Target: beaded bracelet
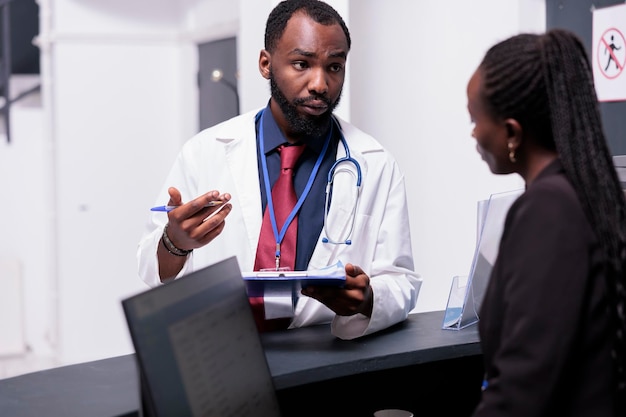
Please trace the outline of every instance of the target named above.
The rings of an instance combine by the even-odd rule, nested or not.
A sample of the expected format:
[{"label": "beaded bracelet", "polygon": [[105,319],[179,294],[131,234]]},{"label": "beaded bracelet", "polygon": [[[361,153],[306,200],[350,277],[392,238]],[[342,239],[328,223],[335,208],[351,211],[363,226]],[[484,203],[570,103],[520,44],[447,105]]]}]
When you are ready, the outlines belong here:
[{"label": "beaded bracelet", "polygon": [[163,234],[161,239],[164,246],[169,253],[176,256],[186,256],[193,251],[193,249],[187,250],[176,247],[170,239],[167,234],[167,230],[169,223],[164,226]]}]

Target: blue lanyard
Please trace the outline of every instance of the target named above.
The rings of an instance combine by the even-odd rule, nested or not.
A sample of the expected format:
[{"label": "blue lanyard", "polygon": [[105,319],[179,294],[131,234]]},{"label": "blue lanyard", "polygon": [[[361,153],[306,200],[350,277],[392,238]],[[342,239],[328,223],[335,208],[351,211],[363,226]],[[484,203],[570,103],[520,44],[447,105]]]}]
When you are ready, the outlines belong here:
[{"label": "blue lanyard", "polygon": [[311,188],[322,161],[328,148],[333,131],[333,123],[331,123],[331,127],[322,150],[309,177],[306,186],[297,203],[290,213],[281,229],[280,234],[278,231],[271,191],[271,187],[264,148],[264,137],[263,133],[264,129],[263,123],[264,109],[261,113],[259,127],[259,145],[264,181],[266,192],[268,209],[274,236],[277,244],[276,257],[280,257],[280,245],[290,224],[302,205]]}]

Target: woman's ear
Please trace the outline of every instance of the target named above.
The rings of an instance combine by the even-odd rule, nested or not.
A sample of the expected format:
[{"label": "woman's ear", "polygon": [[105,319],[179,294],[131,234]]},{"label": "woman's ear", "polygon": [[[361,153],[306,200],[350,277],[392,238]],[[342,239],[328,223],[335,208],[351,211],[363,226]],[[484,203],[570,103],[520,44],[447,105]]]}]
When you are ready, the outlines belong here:
[{"label": "woman's ear", "polygon": [[259,70],[264,79],[270,79],[271,62],[271,58],[270,53],[264,49],[260,51],[259,64]]},{"label": "woman's ear", "polygon": [[523,131],[521,126],[517,120],[510,118],[505,120],[505,124],[507,133],[507,142],[513,144],[516,148],[522,141]]}]

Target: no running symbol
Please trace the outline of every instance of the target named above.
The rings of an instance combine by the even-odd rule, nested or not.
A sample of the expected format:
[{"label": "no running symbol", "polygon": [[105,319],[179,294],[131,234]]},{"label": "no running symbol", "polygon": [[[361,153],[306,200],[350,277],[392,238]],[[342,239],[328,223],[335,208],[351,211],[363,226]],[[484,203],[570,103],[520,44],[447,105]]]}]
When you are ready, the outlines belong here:
[{"label": "no running symbol", "polygon": [[597,63],[602,75],[608,79],[615,79],[623,72],[626,61],[626,40],[623,34],[616,28],[610,28],[604,32],[599,41],[597,52]]}]

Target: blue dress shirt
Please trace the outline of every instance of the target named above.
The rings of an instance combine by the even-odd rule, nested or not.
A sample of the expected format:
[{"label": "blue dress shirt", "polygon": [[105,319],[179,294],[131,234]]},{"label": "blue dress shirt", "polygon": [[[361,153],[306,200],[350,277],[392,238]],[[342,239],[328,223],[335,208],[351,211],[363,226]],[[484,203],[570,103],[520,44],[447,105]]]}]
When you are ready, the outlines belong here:
[{"label": "blue dress shirt", "polygon": [[[315,178],[309,193],[298,213],[298,228],[295,270],[306,270],[323,227],[324,219],[325,193],[328,173],[336,159],[337,146],[340,140],[340,132],[336,128],[325,156]],[[281,145],[285,144],[287,140],[274,119],[268,104],[264,111],[263,126],[259,126],[259,118],[256,125],[257,137],[257,158],[263,213],[267,204],[267,198],[265,189],[259,144],[259,128],[263,128],[265,154],[271,186],[273,186],[279,175],[280,167],[280,156],[276,149]],[[306,142],[306,147],[295,168],[294,187],[298,199],[302,193],[324,144],[325,137],[317,139],[312,139]]]}]

